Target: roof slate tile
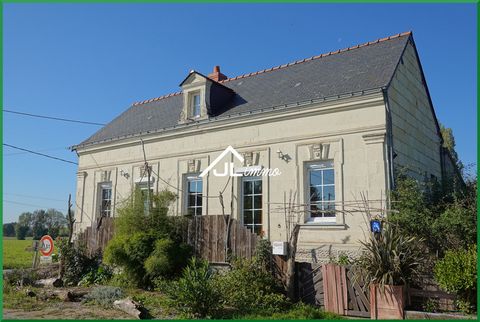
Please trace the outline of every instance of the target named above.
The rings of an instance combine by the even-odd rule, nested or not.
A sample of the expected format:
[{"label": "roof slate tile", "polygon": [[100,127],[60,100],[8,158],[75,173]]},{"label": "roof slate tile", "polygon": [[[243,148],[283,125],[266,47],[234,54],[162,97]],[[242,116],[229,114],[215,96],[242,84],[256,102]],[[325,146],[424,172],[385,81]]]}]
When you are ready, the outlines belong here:
[{"label": "roof slate tile", "polygon": [[[223,80],[218,83],[233,90],[235,94],[228,105],[219,116],[226,116],[289,104],[383,87],[389,83],[397,64],[412,32],[403,33],[312,57]],[[133,103],[132,106],[86,140],[80,143],[77,147],[147,132],[152,132],[177,126],[182,108],[183,101],[181,92],[175,92],[158,97]],[[302,86],[295,86],[298,82]]]}]

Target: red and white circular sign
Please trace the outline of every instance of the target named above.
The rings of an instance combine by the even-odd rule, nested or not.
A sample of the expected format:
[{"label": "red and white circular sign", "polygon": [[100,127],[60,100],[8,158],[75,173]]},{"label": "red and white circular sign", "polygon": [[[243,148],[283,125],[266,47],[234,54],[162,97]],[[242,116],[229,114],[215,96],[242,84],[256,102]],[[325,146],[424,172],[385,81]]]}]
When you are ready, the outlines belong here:
[{"label": "red and white circular sign", "polygon": [[54,243],[52,237],[48,235],[44,235],[40,240],[40,252],[42,255],[43,256],[49,256],[53,253],[54,247]]}]

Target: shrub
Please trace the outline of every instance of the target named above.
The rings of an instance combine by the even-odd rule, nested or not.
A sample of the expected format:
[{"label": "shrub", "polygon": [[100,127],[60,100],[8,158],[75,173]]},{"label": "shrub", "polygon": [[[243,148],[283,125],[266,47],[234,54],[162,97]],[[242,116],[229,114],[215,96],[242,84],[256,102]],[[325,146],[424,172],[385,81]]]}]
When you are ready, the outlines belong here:
[{"label": "shrub", "polygon": [[250,260],[238,259],[233,262],[232,270],[222,275],[219,275],[217,279],[218,288],[221,290],[225,304],[245,313],[260,310],[271,312],[276,312],[290,304],[287,299],[282,293],[282,289],[278,282],[273,276],[257,258]]},{"label": "shrub", "polygon": [[154,249],[150,256],[146,260],[144,264],[145,270],[152,279],[159,277],[169,277],[173,275],[184,267],[185,267],[192,252],[191,248],[189,245],[182,243],[177,245],[171,240],[167,238],[156,240]]},{"label": "shrub", "polygon": [[121,273],[114,274],[107,284],[111,286],[115,286],[118,287],[125,289],[133,289],[137,287],[137,285],[135,281],[131,281],[133,280],[127,275],[123,272],[119,272]]},{"label": "shrub", "polygon": [[97,269],[93,269],[83,276],[84,277],[80,280],[79,285],[85,286],[106,284],[112,277],[113,275],[112,269],[105,265],[100,265]]},{"label": "shrub", "polygon": [[352,263],[352,259],[346,253],[342,252],[340,252],[336,257],[334,256],[330,256],[329,258],[329,262],[332,263],[339,265],[346,266],[344,265],[349,265]]},{"label": "shrub", "polygon": [[57,242],[59,248],[62,265],[62,276],[63,280],[66,285],[77,285],[80,280],[89,272],[98,268],[100,262],[99,255],[89,256],[84,245],[76,245],[69,243],[65,238]]},{"label": "shrub", "polygon": [[134,281],[139,286],[144,286],[148,284],[147,274],[144,267],[144,263],[153,250],[153,246],[155,242],[155,237],[145,232],[137,232],[130,236],[122,235],[114,237],[108,244],[104,252],[104,262],[110,265],[115,265],[120,266],[123,270],[124,274]]},{"label": "shrub", "polygon": [[419,277],[420,272],[420,268],[424,259],[424,252],[417,238],[413,237],[404,236],[397,227],[387,222],[384,222],[382,231],[377,237],[371,232],[369,238],[366,242],[362,241],[363,251],[359,258],[355,261],[355,265],[358,269],[356,275],[364,278],[367,285],[374,284],[379,284],[381,287],[385,285],[404,285],[409,284]]},{"label": "shrub", "polygon": [[444,250],[451,249],[468,248],[469,245],[476,243],[476,236],[477,232],[476,225],[476,210],[470,209],[466,207],[456,200],[455,202],[447,206],[445,210],[438,216],[432,226],[433,234],[440,237],[438,240],[439,247]]},{"label": "shrub", "polygon": [[182,277],[177,281],[172,283],[164,289],[177,306],[179,310],[191,317],[200,317],[202,318],[214,316],[220,306],[221,295],[215,284],[214,276],[212,271],[209,267],[208,262],[203,260],[198,260],[193,257],[188,265],[183,271]]},{"label": "shrub", "polygon": [[182,241],[182,228],[183,222],[167,216],[169,204],[175,199],[175,195],[167,190],[152,196],[153,205],[147,217],[145,210],[145,206],[141,191],[137,189],[134,193],[134,197],[118,210],[118,216],[115,220],[115,227],[116,233],[114,237],[108,244],[104,252],[104,262],[121,268],[124,275],[131,279],[134,285],[147,288],[151,287],[153,279],[160,277],[172,277],[184,267],[191,254],[191,248]]},{"label": "shrub", "polygon": [[95,287],[91,292],[86,295],[86,300],[93,302],[100,305],[104,307],[111,307],[114,301],[120,299],[124,296],[122,289],[118,287],[107,286]]},{"label": "shrub", "polygon": [[475,309],[476,305],[477,277],[477,254],[475,245],[471,245],[467,250],[453,250],[447,251],[445,257],[436,264],[434,271],[436,280],[439,284],[441,288],[450,293],[453,293],[459,296],[458,302],[460,309],[464,311],[469,312]]},{"label": "shrub", "polygon": [[469,245],[476,243],[477,227],[477,189],[476,178],[467,180],[465,189],[454,192],[440,189],[439,184],[434,181],[421,183],[400,173],[396,180],[396,187],[391,196],[393,206],[395,211],[389,216],[389,220],[400,228],[404,234],[423,239],[432,253],[444,254],[446,250],[451,249],[465,248]]},{"label": "shrub", "polygon": [[272,246],[270,241],[266,239],[260,239],[257,243],[255,251],[255,257],[259,264],[260,265],[264,267],[268,270],[271,271],[273,268],[273,263]]}]

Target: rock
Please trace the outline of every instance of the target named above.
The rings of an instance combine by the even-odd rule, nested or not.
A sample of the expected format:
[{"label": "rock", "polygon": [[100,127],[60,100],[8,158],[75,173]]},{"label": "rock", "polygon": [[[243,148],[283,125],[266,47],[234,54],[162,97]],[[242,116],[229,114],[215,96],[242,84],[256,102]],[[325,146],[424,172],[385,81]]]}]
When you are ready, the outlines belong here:
[{"label": "rock", "polygon": [[126,298],[126,299],[114,301],[113,306],[118,309],[138,319],[144,319],[147,317],[148,313],[146,309],[139,303],[129,298]]},{"label": "rock", "polygon": [[46,290],[39,295],[39,299],[43,300],[54,299],[52,298],[57,298],[65,302],[80,302],[88,292],[87,291],[79,290]]},{"label": "rock", "polygon": [[35,281],[35,285],[37,286],[44,287],[61,287],[63,286],[63,282],[61,279],[57,278],[49,278],[47,279],[42,279]]}]

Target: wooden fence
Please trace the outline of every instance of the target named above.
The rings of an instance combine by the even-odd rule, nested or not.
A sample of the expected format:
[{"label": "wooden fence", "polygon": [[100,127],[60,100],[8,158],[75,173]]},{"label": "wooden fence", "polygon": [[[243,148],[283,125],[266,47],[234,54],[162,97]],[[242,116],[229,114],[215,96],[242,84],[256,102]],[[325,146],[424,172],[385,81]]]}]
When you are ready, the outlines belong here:
[{"label": "wooden fence", "polygon": [[97,252],[102,252],[105,248],[108,242],[112,239],[114,232],[114,218],[108,217],[104,217],[100,223],[95,223],[91,226],[86,228],[83,232],[79,233],[76,238],[76,244],[84,244],[89,254],[93,254]]},{"label": "wooden fence", "polygon": [[[182,227],[185,241],[193,247],[196,255],[211,262],[226,262],[227,256],[233,257],[250,258],[254,255],[256,245],[260,237],[245,227],[238,221],[227,217],[230,222],[229,226],[223,215],[208,215],[206,216],[197,216],[189,220],[187,225]],[[90,254],[97,252],[102,252],[105,248],[109,240],[113,237],[114,231],[114,218],[102,218],[101,224],[95,223],[77,235],[76,242],[84,244]],[[228,227],[228,235],[226,235],[226,229]]]},{"label": "wooden fence", "polygon": [[[228,258],[240,257],[250,259],[254,254],[257,243],[260,237],[245,227],[237,220],[228,218],[226,221],[223,215],[208,215],[206,216],[197,216],[189,220],[187,235],[187,241],[194,249],[196,255],[211,262],[216,263],[226,262]],[[230,220],[230,225],[227,224],[227,220]]]}]

